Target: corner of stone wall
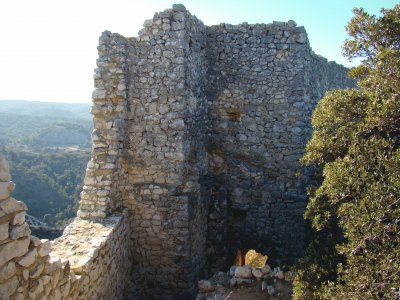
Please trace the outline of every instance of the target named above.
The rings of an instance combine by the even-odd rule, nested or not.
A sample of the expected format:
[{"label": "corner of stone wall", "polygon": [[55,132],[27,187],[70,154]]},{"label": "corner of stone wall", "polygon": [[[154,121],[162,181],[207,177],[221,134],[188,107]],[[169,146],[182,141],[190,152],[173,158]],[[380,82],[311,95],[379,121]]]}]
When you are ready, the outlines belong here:
[{"label": "corner of stone wall", "polygon": [[195,292],[198,275],[205,263],[205,228],[206,218],[199,180],[205,159],[204,145],[203,140],[206,133],[205,118],[205,107],[207,102],[203,92],[206,72],[205,55],[206,34],[204,25],[187,11],[183,5],[175,5],[171,8],[155,14],[153,18],[144,22],[144,28],[139,31],[138,37],[129,39],[129,89],[127,123],[127,146],[124,158],[125,178],[118,182],[122,191],[123,205],[132,211],[132,237],[138,273],[142,274],[145,289],[150,297],[162,296],[181,297]]},{"label": "corner of stone wall", "polygon": [[120,35],[105,31],[99,38],[97,68],[94,75],[95,89],[92,96],[93,100],[92,110],[94,127],[92,134],[92,157],[87,166],[78,214],[82,218],[103,218],[120,207],[121,203],[117,185],[121,172],[119,161],[124,144],[126,129],[126,115],[128,91],[128,70],[127,55],[128,39]]},{"label": "corner of stone wall", "polygon": [[11,197],[11,193],[16,185],[11,181],[8,165],[4,157],[0,153],[0,299],[123,299],[129,291],[131,296],[136,292],[134,286],[127,290],[127,286],[131,281],[131,251],[129,233],[128,210],[119,215],[112,215],[100,221],[85,220],[77,218],[65,230],[63,236],[53,242],[42,240],[30,235],[31,231],[25,220],[27,207],[24,203]]}]

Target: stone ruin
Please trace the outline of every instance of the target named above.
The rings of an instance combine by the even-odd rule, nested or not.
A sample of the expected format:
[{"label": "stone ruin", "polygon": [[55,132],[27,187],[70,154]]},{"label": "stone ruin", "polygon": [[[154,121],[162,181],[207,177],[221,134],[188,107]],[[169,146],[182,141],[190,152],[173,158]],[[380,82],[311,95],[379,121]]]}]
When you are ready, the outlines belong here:
[{"label": "stone ruin", "polygon": [[88,164],[77,219],[66,228],[62,237],[50,243],[31,236],[29,228],[24,221],[26,206],[10,197],[13,185],[9,176],[2,176],[0,186],[0,299],[192,299],[197,293],[197,281],[217,271],[228,271],[238,250],[254,249],[270,257],[270,262],[289,263],[301,256],[304,247],[305,227],[303,216],[307,201],[306,190],[311,172],[298,163],[311,133],[310,119],[313,108],[327,90],[354,87],[354,82],[346,76],[348,69],[314,54],[310,47],[305,29],[293,21],[268,24],[252,24],[206,26],[181,5],[175,5],[146,21],[138,37],[128,38],[106,31],[100,36],[92,111],[94,125],[92,158]]}]

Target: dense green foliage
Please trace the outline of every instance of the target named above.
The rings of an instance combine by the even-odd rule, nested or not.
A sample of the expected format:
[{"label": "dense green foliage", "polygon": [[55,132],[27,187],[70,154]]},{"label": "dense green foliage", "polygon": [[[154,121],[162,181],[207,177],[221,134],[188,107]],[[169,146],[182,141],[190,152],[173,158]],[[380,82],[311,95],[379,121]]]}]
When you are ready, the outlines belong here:
[{"label": "dense green foliage", "polygon": [[305,257],[300,261],[294,289],[294,299],[398,299],[400,283],[400,105],[400,5],[396,5],[392,10],[383,10],[380,17],[370,16],[362,9],[354,9],[355,15],[349,23],[347,28],[350,38],[344,43],[344,53],[348,58],[363,57],[361,65],[351,71],[351,75],[358,79],[359,90],[336,91],[327,94],[321,101],[314,112],[312,122],[314,133],[306,149],[306,153],[302,160],[304,164],[317,166],[321,172],[321,183],[310,189],[310,198],[305,217],[311,221],[313,228],[318,230],[309,246]]},{"label": "dense green foliage", "polygon": [[[63,227],[76,213],[79,194],[82,188],[85,167],[90,157],[90,141],[91,123],[89,110],[90,104],[67,104],[21,101],[0,101],[0,151],[8,159],[13,180],[16,184],[16,189],[12,196],[23,201],[28,205],[28,213],[39,220],[45,222],[52,227]],[[50,230],[42,227],[41,231],[45,232]]]},{"label": "dense green foliage", "polygon": [[59,222],[66,220],[75,216],[80,192],[82,188],[85,167],[90,157],[90,151],[75,151],[70,153],[58,151],[54,153],[44,153],[22,152],[14,151],[3,148],[0,152],[4,154],[9,162],[13,180],[17,185],[16,189],[12,195],[16,198],[22,200],[27,204],[29,214],[54,226]]}]

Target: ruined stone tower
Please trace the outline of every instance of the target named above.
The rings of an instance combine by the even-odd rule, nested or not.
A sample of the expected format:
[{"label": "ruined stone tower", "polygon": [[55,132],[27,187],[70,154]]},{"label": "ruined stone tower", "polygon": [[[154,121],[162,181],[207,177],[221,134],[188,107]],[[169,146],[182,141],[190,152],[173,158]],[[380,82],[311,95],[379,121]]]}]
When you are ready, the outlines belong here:
[{"label": "ruined stone tower", "polygon": [[[266,24],[251,24],[206,26],[181,5],[175,5],[146,21],[138,37],[128,38],[105,31],[100,38],[92,109],[94,125],[92,158],[88,165],[77,219],[53,245],[53,258],[68,259],[69,263],[56,265],[46,258],[41,258],[42,272],[31,282],[22,276],[20,289],[13,285],[7,294],[22,297],[31,293],[33,282],[42,288],[34,295],[65,295],[73,298],[134,299],[192,299],[196,290],[196,282],[208,273],[218,270],[224,271],[231,265],[238,250],[253,249],[268,255],[271,261],[290,262],[302,254],[305,224],[302,217],[306,204],[307,171],[298,163],[310,134],[310,118],[312,110],[327,90],[351,87],[355,84],[346,75],[347,69],[312,53],[304,27],[297,27],[294,21]],[[64,280],[56,286],[51,281],[61,267]],[[20,258],[10,255],[4,260],[13,262]],[[31,248],[40,245],[31,238]]]},{"label": "ruined stone tower", "polygon": [[297,27],[294,21],[251,25],[247,24],[206,26],[181,5],[154,15],[153,20],[147,20],[137,38],[128,38],[108,32],[101,34],[93,98],[94,131],[93,136],[93,155],[88,167],[78,216],[85,218],[103,217],[123,207],[129,208],[131,215],[131,236],[135,267],[142,276],[146,288],[157,294],[179,295],[183,292],[192,293],[197,279],[206,270],[223,270],[232,263],[235,252],[240,249],[255,249],[269,255],[272,260],[292,260],[302,254],[304,235],[304,224],[302,216],[305,208],[307,175],[298,162],[310,134],[310,117],[312,109],[327,90],[354,86],[346,76],[346,69],[312,53],[304,27]]}]

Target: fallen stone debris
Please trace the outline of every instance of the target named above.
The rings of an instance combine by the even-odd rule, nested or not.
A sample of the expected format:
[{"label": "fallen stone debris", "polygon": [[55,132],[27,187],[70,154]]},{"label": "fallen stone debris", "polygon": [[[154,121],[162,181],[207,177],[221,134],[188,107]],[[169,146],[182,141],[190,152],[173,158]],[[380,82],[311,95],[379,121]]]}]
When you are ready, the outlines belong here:
[{"label": "fallen stone debris", "polygon": [[293,278],[293,271],[288,271],[284,272],[279,266],[273,269],[267,264],[260,268],[253,268],[249,265],[241,266],[232,266],[228,272],[219,272],[207,280],[200,280],[198,283],[199,292],[196,299],[198,300],[219,299],[238,299],[238,290],[242,289],[243,290],[239,293],[244,296],[246,292],[242,288],[248,288],[248,293],[257,293],[259,297],[254,299],[290,299],[291,291],[292,293],[291,285]]}]

